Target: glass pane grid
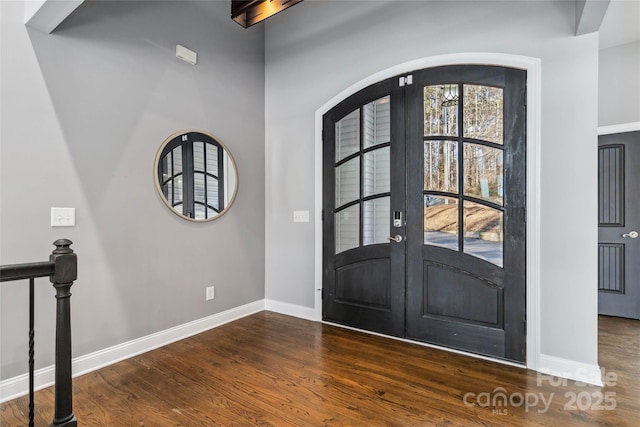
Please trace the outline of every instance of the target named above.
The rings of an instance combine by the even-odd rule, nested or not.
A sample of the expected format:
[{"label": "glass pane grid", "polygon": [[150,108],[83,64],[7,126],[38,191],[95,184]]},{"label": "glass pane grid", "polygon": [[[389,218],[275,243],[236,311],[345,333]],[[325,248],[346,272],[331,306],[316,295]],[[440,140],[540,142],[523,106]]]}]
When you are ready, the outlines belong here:
[{"label": "glass pane grid", "polygon": [[485,260],[501,267],[503,266],[503,212],[485,205],[465,200],[463,213],[464,217],[464,252]]},{"label": "glass pane grid", "polygon": [[360,150],[360,110],[357,109],[339,121],[335,125],[335,147],[336,163]]},{"label": "glass pane grid", "polygon": [[345,209],[335,214],[335,252],[336,254],[347,250],[359,247],[360,241],[360,205],[356,204]]},{"label": "glass pane grid", "polygon": [[360,158],[356,157],[342,164],[335,169],[335,206],[338,207],[360,198]]},{"label": "glass pane grid", "polygon": [[494,87],[477,85],[464,85],[464,102],[463,106],[464,126],[464,137],[484,140],[499,144],[503,144],[503,109],[504,105],[503,98],[503,89]]},{"label": "glass pane grid", "polygon": [[465,143],[463,152],[464,182],[464,194],[473,197],[491,202],[499,205],[503,205],[503,190],[504,186],[503,165],[503,150],[472,143]]},{"label": "glass pane grid", "polygon": [[370,245],[375,244],[388,243],[388,238],[390,235],[390,196],[365,201],[363,204],[363,245]]},{"label": "glass pane grid", "polygon": [[364,149],[378,144],[390,142],[390,96],[386,96],[363,106],[364,117],[363,121],[364,137]]},{"label": "glass pane grid", "polygon": [[363,156],[363,197],[382,193],[386,193],[390,191],[390,148],[389,146],[366,152]]},{"label": "glass pane grid", "polygon": [[451,84],[436,85],[424,87],[423,101],[424,109],[424,136],[458,136],[458,85],[451,82]]},{"label": "glass pane grid", "polygon": [[428,195],[424,195],[424,244],[426,244],[443,247],[454,250],[458,250],[458,236],[459,228],[458,224],[459,210],[459,203],[458,198],[441,196]]},{"label": "glass pane grid", "polygon": [[454,193],[458,193],[458,146],[456,141],[425,141],[423,153],[424,155],[424,191],[438,191]]}]

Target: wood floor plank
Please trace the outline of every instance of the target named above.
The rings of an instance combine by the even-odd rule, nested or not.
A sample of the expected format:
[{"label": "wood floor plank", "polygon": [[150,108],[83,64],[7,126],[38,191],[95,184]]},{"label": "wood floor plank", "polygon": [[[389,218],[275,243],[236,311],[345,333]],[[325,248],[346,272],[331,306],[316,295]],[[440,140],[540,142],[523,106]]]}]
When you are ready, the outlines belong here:
[{"label": "wood floor plank", "polygon": [[[269,312],[262,312],[74,379],[74,412],[81,426],[503,426],[576,426],[593,425],[637,427],[640,423],[640,321],[600,317],[600,366],[617,376],[616,384],[603,387],[583,386],[572,381],[557,385],[544,381],[540,385],[537,373],[519,368]],[[27,422],[27,396],[0,405],[0,426],[24,426]],[[53,390],[49,388],[36,393],[36,426],[48,426],[53,416]],[[601,393],[612,393],[615,410],[598,409],[595,404]],[[512,401],[501,407],[497,398],[501,391]],[[569,407],[570,396],[578,397],[575,410]],[[489,405],[481,404],[483,398],[489,398]]]}]

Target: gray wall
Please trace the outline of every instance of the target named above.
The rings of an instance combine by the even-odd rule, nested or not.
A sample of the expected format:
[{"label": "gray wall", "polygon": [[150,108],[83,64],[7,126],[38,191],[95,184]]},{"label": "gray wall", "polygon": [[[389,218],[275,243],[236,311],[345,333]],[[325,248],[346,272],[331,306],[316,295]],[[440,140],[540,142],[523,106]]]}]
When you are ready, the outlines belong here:
[{"label": "gray wall", "polygon": [[584,89],[597,87],[598,34],[574,37],[575,2],[412,2],[305,1],[267,22],[266,41],[266,298],[313,308],[314,302],[314,241],[313,224],[294,224],[291,219],[293,209],[314,209],[314,112],[328,100],[353,84],[377,72],[413,59],[459,52],[489,52],[521,55],[542,58],[541,233],[541,350],[544,354],[597,365],[596,224],[596,165],[597,91]]},{"label": "gray wall", "polygon": [[[72,290],[73,352],[76,357],[264,298],[264,28],[244,30],[228,18],[228,2],[99,2],[85,2],[55,33],[48,35],[24,27],[23,2],[1,2],[2,84],[0,263],[5,264],[46,260],[57,237],[70,237],[79,256],[79,278]],[[228,214],[212,222],[197,224],[180,219],[165,207],[154,188],[153,162],[157,149],[168,135],[190,127],[211,132],[228,146],[239,168],[239,192]],[[12,377],[27,371],[27,284],[14,282],[0,285],[1,358],[0,379]],[[46,278],[37,282],[36,368],[53,364],[55,304],[54,293]],[[50,207],[76,207],[77,226],[73,228],[50,228]],[[198,52],[198,65],[192,66],[175,58],[175,44],[182,44]],[[216,285],[216,300],[205,302],[205,286]]]},{"label": "gray wall", "polygon": [[640,41],[600,50],[599,63],[599,102],[598,125],[603,126],[640,122]]}]

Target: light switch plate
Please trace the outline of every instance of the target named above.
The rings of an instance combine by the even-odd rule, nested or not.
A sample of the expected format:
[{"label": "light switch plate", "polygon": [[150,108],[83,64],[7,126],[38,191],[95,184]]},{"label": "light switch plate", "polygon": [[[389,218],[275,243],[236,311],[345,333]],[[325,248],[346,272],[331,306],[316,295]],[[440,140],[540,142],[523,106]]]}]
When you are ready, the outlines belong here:
[{"label": "light switch plate", "polygon": [[65,208],[51,207],[51,227],[68,227],[75,226],[75,208]]},{"label": "light switch plate", "polygon": [[300,211],[294,211],[293,214],[293,222],[309,222],[309,211],[307,210],[302,210]]}]

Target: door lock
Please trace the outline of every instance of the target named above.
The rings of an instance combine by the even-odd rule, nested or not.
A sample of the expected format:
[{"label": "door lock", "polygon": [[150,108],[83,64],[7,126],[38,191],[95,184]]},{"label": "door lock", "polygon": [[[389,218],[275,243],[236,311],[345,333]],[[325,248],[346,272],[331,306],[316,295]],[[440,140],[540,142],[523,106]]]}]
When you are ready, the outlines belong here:
[{"label": "door lock", "polygon": [[401,235],[396,235],[386,238],[390,241],[392,240],[398,243],[402,242],[403,238]]},{"label": "door lock", "polygon": [[631,232],[623,234],[622,237],[625,238],[629,237],[630,238],[634,239],[638,237],[639,235],[640,234],[636,231],[631,231]]}]

